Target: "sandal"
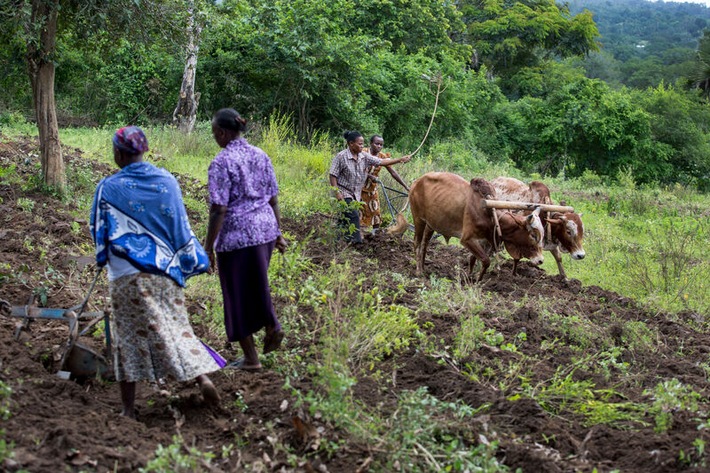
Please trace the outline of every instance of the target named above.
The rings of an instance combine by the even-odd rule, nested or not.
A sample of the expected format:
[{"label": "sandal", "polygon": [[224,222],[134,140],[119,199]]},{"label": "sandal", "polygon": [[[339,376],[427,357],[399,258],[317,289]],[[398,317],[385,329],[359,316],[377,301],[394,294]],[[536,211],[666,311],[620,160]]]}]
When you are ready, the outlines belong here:
[{"label": "sandal", "polygon": [[263,353],[266,354],[276,350],[280,347],[284,337],[284,330],[280,330],[271,333],[267,333],[264,338],[264,346]]},{"label": "sandal", "polygon": [[246,371],[260,371],[262,368],[261,364],[255,365],[245,365],[245,358],[243,357],[227,364],[224,368],[231,369],[236,369]]}]

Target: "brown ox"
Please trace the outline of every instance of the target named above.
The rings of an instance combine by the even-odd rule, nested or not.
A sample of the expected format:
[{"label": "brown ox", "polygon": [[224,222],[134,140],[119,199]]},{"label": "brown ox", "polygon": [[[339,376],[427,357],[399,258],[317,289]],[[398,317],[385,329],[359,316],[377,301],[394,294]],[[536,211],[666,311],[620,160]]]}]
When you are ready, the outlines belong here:
[{"label": "brown ox", "polygon": [[[550,251],[555,259],[560,275],[566,279],[566,274],[562,265],[561,252],[569,253],[573,259],[580,260],[586,256],[583,246],[584,228],[579,214],[572,212],[561,213],[555,212],[548,214],[542,211],[541,216],[544,225],[549,225],[544,248]],[[495,188],[499,200],[548,204],[552,204],[549,188],[540,181],[532,181],[529,185],[516,179],[507,177],[498,177],[491,182]]]},{"label": "brown ox", "polygon": [[[542,248],[544,229],[538,216],[539,210],[526,217],[507,212],[485,208],[482,201],[487,198],[495,200],[495,190],[485,179],[476,178],[469,182],[455,174],[443,172],[431,172],[422,176],[412,184],[409,194],[409,200],[415,228],[414,246],[417,263],[417,274],[421,276],[428,244],[434,232],[443,235],[447,241],[451,237],[459,238],[462,245],[472,253],[468,271],[472,272],[476,259],[481,260],[482,268],[476,280],[482,279],[490,264],[489,257],[479,241],[486,240],[494,248],[498,248],[501,240],[514,261],[513,274],[515,273],[519,259],[526,256],[535,265],[543,263]],[[502,234],[499,240],[496,235],[493,214],[494,210],[497,214]]]}]

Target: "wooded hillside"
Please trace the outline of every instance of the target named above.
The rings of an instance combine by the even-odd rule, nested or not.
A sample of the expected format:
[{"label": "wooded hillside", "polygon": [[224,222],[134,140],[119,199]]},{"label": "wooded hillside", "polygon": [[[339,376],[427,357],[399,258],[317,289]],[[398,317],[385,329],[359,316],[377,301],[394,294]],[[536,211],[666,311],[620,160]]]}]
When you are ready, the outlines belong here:
[{"label": "wooded hillside", "polygon": [[[27,4],[10,2],[0,9],[0,66],[8,73],[0,77],[0,123],[49,116],[56,96],[56,116],[60,125],[173,124],[173,111],[195,109],[197,120],[208,120],[219,107],[233,106],[255,123],[264,123],[273,113],[290,118],[304,143],[318,136],[339,136],[345,128],[383,134],[388,142],[405,151],[414,149],[425,134],[435,102],[433,77],[444,79],[435,124],[424,147],[425,152],[448,147],[499,162],[511,161],[526,172],[573,176],[591,173],[604,179],[615,179],[619,172],[632,171],[638,183],[690,185],[702,190],[710,189],[710,141],[706,91],[709,75],[703,39],[696,45],[710,17],[707,8],[698,5],[653,3],[636,0],[612,2],[578,0],[562,5],[550,0],[469,0],[453,3],[444,1],[304,0],[193,2],[194,10],[172,0],[92,2],[83,7],[67,0],[56,13],[56,43],[42,43],[42,18],[38,8],[56,3],[36,0]],[[57,163],[52,122],[39,121],[45,178],[48,164]],[[177,102],[187,72],[195,82],[191,104]],[[185,67],[189,50],[195,66]],[[53,89],[55,96],[40,94]]]}]

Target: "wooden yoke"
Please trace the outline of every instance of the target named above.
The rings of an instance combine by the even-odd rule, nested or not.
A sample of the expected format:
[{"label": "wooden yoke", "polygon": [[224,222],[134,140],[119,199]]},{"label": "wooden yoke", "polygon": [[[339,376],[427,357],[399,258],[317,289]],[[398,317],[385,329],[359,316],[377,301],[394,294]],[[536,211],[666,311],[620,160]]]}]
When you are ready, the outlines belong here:
[{"label": "wooden yoke", "polygon": [[569,206],[565,206],[545,204],[529,203],[519,202],[503,201],[484,199],[483,204],[484,208],[518,210],[534,210],[539,207],[541,211],[550,212],[574,212],[574,208]]}]

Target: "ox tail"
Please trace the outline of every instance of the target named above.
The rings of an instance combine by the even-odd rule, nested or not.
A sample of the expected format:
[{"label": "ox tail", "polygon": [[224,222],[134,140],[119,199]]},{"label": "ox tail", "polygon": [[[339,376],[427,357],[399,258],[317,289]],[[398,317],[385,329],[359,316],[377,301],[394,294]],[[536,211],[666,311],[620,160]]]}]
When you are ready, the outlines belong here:
[{"label": "ox tail", "polygon": [[410,202],[408,197],[402,209],[395,216],[396,224],[387,228],[386,233],[393,235],[402,235],[409,229],[409,225],[405,216],[404,217],[404,212],[408,209]]},{"label": "ox tail", "polygon": [[409,196],[408,196],[403,207],[402,208],[398,213],[398,215],[403,214],[409,207],[410,203]]},{"label": "ox tail", "polygon": [[402,235],[408,230],[409,226],[406,217],[401,213],[396,214],[396,224],[387,228],[386,232],[391,235]]}]

